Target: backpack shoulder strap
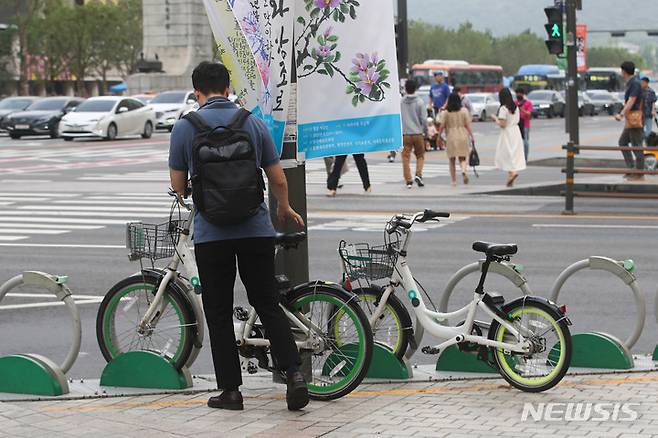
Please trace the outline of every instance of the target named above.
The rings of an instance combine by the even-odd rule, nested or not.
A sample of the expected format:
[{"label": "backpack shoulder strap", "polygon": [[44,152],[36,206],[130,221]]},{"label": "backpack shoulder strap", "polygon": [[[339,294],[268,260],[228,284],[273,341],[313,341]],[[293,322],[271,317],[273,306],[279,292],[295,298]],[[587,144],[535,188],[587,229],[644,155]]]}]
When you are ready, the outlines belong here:
[{"label": "backpack shoulder strap", "polygon": [[251,112],[243,108],[239,108],[237,112],[228,124],[227,127],[232,130],[239,129],[242,127],[247,119],[251,114]]},{"label": "backpack shoulder strap", "polygon": [[201,115],[200,115],[195,111],[191,111],[182,118],[188,121],[196,128],[198,132],[206,132],[211,130],[211,129]]}]

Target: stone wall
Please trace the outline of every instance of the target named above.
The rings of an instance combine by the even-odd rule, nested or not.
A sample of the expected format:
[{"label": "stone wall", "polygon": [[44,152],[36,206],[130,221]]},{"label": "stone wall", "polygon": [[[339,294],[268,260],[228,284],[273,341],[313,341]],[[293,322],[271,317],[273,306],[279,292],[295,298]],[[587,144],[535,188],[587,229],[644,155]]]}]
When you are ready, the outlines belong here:
[{"label": "stone wall", "polygon": [[163,66],[164,73],[136,74],[128,77],[129,93],[133,94],[148,91],[160,91],[179,88],[191,88],[191,72],[196,65],[203,60],[211,60],[213,52],[213,37],[202,0],[143,0],[143,50],[145,58],[152,60],[157,55]]}]

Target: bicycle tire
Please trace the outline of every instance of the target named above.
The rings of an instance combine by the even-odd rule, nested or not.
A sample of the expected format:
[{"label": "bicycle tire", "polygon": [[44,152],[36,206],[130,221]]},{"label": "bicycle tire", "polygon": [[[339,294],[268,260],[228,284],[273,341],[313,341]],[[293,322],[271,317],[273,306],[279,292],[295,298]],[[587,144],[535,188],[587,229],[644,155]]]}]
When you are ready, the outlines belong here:
[{"label": "bicycle tire", "polygon": [[[539,315],[547,319],[557,333],[558,342],[544,345],[550,349],[546,363],[555,361],[551,357],[558,355],[555,369],[546,376],[538,378],[536,382],[532,382],[531,379],[521,376],[513,369],[517,367],[517,361],[529,359],[527,355],[521,359],[513,355],[506,355],[502,349],[492,348],[494,361],[502,377],[509,383],[516,388],[526,392],[541,392],[552,388],[562,380],[569,368],[572,352],[572,340],[566,319],[559,309],[547,300],[537,297],[528,296],[517,299],[503,306],[501,310],[512,317],[517,318],[523,313]],[[496,340],[502,340],[506,329],[497,320],[493,320],[489,332],[489,339]]]},{"label": "bicycle tire", "polygon": [[[326,302],[333,313],[331,319],[315,325],[326,329],[328,334],[333,332],[334,316],[341,312],[350,317],[355,326],[355,330],[358,336],[358,344],[355,348],[357,353],[351,367],[348,366],[344,373],[342,369],[346,367],[346,360],[336,363],[334,357],[350,359],[347,355],[354,344],[345,344],[339,345],[327,335],[321,337],[325,348],[321,353],[313,352],[311,359],[311,372],[314,376],[308,383],[309,398],[324,401],[337,399],[350,393],[359,385],[367,373],[372,359],[373,348],[373,340],[372,333],[368,319],[358,303],[357,296],[337,286],[318,282],[314,282],[294,288],[287,296],[287,307],[293,312],[301,312],[309,319],[313,318],[314,311],[311,307],[313,303]],[[324,362],[313,364],[313,358],[329,351],[331,351]],[[327,379],[332,379],[336,376],[340,377],[344,377],[336,383],[326,384]],[[320,371],[320,378],[316,380],[314,373]],[[339,366],[341,370],[335,371]]]},{"label": "bicycle tire", "polygon": [[[122,353],[129,351],[149,350],[162,354],[162,349],[154,348],[140,348],[148,344],[143,342],[136,344],[134,349],[131,344],[128,348],[121,348],[116,340],[116,328],[115,323],[116,312],[119,308],[119,304],[130,292],[145,292],[144,297],[148,298],[149,294],[155,296],[160,280],[158,276],[138,274],[124,279],[115,285],[108,291],[100,305],[97,316],[96,325],[96,333],[99,346],[105,360],[109,362]],[[170,284],[165,291],[163,299],[167,301],[167,307],[173,307],[180,329],[180,338],[175,347],[174,354],[168,356],[166,347],[164,354],[176,369],[180,370],[188,361],[194,345],[195,334],[194,327],[196,323],[191,306],[183,294]],[[150,336],[158,329],[156,325]],[[150,347],[154,347],[152,341]]]},{"label": "bicycle tire", "polygon": [[[407,350],[411,338],[413,334],[413,325],[411,317],[408,310],[399,298],[393,292],[388,298],[384,314],[380,318],[385,317],[386,312],[390,312],[394,319],[397,342],[387,342],[381,338],[378,338],[377,333],[380,329],[371,327],[374,341],[386,345],[392,349],[394,354],[398,359],[402,360]],[[372,313],[376,306],[373,304],[378,301],[381,296],[381,291],[376,288],[370,287],[366,287],[351,290],[362,300],[360,304],[369,321]],[[367,304],[373,302],[372,306]]]}]

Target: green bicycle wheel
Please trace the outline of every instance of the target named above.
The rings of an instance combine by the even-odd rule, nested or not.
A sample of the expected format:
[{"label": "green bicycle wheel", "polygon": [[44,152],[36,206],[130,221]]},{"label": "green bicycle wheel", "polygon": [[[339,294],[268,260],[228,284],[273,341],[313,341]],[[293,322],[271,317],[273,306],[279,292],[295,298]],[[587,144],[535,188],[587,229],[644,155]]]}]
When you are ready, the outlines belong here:
[{"label": "green bicycle wheel", "polygon": [[[311,328],[319,341],[319,346],[313,350],[300,350],[302,356],[310,357],[311,379],[308,383],[309,397],[318,400],[330,400],[342,397],[355,389],[363,379],[370,365],[373,349],[372,332],[366,316],[357,303],[354,295],[326,285],[316,284],[292,292],[288,302],[289,309]],[[300,330],[292,329],[296,340],[303,340],[305,336]]]},{"label": "green bicycle wheel", "polygon": [[157,278],[147,275],[136,275],[123,280],[110,289],[104,298],[99,308],[96,324],[97,339],[104,358],[109,362],[122,353],[142,350],[153,351],[165,357],[178,369],[187,363],[193,347],[196,322],[186,299],[170,286],[165,292],[164,298],[155,324],[140,332],[137,327],[152,301],[159,283]]},{"label": "green bicycle wheel", "polygon": [[[511,324],[526,339],[531,341],[533,347],[530,353],[522,354],[506,352],[502,349],[494,348],[493,353],[494,360],[503,378],[516,388],[528,392],[540,392],[551,388],[560,382],[569,368],[572,351],[572,341],[566,318],[552,305],[541,299],[533,297],[523,297],[503,306],[502,310],[510,316],[513,320]],[[517,343],[516,337],[494,319],[491,325],[488,338],[502,342]]]},{"label": "green bicycle wheel", "polygon": [[[387,346],[392,350],[396,357],[402,359],[407,350],[410,336],[412,332],[412,322],[409,313],[402,302],[392,293],[388,299],[381,316],[371,325],[374,341]],[[352,290],[361,299],[359,304],[369,321],[379,303],[381,293],[375,288],[367,287]],[[339,339],[339,332],[334,335]]]}]

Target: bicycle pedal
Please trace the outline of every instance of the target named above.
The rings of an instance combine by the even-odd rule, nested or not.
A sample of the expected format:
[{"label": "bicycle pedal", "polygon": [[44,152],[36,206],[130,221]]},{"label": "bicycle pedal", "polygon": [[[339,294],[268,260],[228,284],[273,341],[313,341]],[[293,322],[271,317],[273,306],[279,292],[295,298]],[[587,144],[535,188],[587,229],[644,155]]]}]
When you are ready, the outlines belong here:
[{"label": "bicycle pedal", "polygon": [[433,355],[439,354],[440,350],[439,348],[428,346],[426,346],[421,349],[422,354]]},{"label": "bicycle pedal", "polygon": [[242,307],[235,307],[233,311],[235,318],[240,321],[247,321],[249,317],[249,312],[245,309]]}]

